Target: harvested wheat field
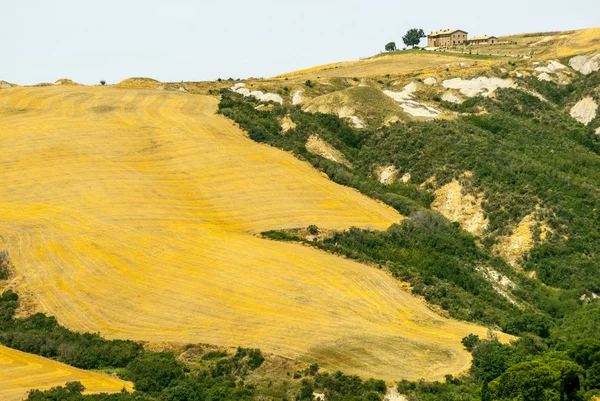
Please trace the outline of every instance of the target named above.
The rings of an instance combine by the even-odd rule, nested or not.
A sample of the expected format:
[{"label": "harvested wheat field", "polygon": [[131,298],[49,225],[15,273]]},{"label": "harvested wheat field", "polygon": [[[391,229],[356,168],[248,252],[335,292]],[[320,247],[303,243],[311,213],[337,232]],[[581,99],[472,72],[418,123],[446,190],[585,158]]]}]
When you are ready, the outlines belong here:
[{"label": "harvested wheat field", "polygon": [[45,87],[41,88],[11,88],[0,92],[0,144],[3,155],[0,161],[0,228],[17,273],[11,283],[21,295],[29,296],[38,309],[57,317],[58,321],[74,330],[99,332],[110,338],[257,347],[269,352],[351,373],[391,380],[441,377],[465,370],[471,363],[459,340],[470,332],[486,335],[485,328],[441,318],[403,290],[398,282],[382,271],[301,245],[269,241],[256,236],[260,231],[317,225],[331,230],[356,226],[383,229],[403,218],[392,209],[328,180],[307,164],[282,151],[252,142],[228,120],[216,114],[217,98],[171,92],[100,87]]},{"label": "harvested wheat field", "polygon": [[[335,64],[331,64],[284,74],[277,77],[281,78],[288,77],[288,78],[301,80],[308,79],[342,77],[355,77],[359,78],[392,74],[392,75],[419,72],[423,70],[463,62],[473,63],[472,59],[458,55],[437,53],[423,51],[418,53],[414,52],[401,53],[397,54],[385,54],[381,56],[362,60],[342,62]],[[491,64],[484,60],[477,60],[482,64]]]},{"label": "harvested wheat field", "polygon": [[102,393],[111,393],[118,392],[124,388],[132,391],[132,384],[107,375],[78,369],[49,359],[0,346],[0,400],[5,401],[19,401],[25,398],[28,391],[32,389],[46,390],[56,386],[62,386],[71,381],[80,381],[86,388],[85,394]]}]

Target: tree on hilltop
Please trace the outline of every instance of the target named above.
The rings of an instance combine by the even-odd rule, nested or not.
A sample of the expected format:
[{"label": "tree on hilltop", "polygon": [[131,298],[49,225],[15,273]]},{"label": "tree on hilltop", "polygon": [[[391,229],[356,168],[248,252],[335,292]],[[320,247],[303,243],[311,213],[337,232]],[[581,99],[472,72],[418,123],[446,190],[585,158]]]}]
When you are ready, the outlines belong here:
[{"label": "tree on hilltop", "polygon": [[396,46],[395,42],[390,42],[385,45],[385,50],[389,52],[390,51],[395,51],[397,49]]},{"label": "tree on hilltop", "polygon": [[403,36],[403,41],[406,45],[407,46],[412,46],[413,48],[419,44],[421,39],[422,38],[427,37],[422,29],[418,29],[414,28],[407,31],[406,35]]}]

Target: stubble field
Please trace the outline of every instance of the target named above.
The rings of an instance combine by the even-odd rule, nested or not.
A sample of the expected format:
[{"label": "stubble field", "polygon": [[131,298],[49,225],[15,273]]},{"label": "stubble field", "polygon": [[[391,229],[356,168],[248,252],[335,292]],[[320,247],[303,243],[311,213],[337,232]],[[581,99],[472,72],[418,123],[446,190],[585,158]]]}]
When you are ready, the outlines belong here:
[{"label": "stubble field", "polygon": [[316,225],[328,229],[342,229],[354,226],[383,229],[403,218],[393,210],[350,189],[335,184],[290,154],[251,141],[233,124],[216,113],[217,98],[181,93],[99,87],[42,87],[0,90],[0,149],[0,232],[16,270],[10,285],[28,300],[29,309],[45,311],[73,330],[99,332],[107,337],[160,342],[169,341],[250,347],[354,374],[390,380],[426,378],[434,379],[465,370],[470,365],[469,355],[461,348],[460,339],[471,332],[485,336],[486,328],[441,318],[408,293],[386,272],[297,244],[268,241],[257,236],[260,231]]},{"label": "stubble field", "polygon": [[46,390],[56,386],[61,386],[70,381],[80,381],[86,388],[85,394],[108,392],[117,392],[124,388],[131,390],[133,384],[103,374],[82,370],[45,358],[25,353],[2,346],[0,346],[0,399],[4,401],[19,401],[23,399],[28,391],[33,388],[41,390]]}]

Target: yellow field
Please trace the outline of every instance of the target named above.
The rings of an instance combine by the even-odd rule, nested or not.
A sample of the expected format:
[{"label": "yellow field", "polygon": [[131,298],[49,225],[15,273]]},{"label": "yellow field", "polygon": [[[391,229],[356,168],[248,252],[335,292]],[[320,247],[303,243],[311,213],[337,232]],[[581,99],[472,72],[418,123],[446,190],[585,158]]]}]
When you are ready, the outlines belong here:
[{"label": "yellow field", "polygon": [[350,189],[332,183],[307,164],[282,151],[252,142],[226,118],[215,115],[217,98],[173,92],[122,89],[111,87],[43,87],[0,90],[0,169],[0,231],[17,272],[12,284],[22,296],[29,294],[41,310],[57,317],[60,323],[79,331],[97,331],[110,338],[257,347],[269,352],[356,374],[392,380],[403,378],[438,378],[467,369],[470,355],[463,351],[459,340],[470,332],[485,336],[486,329],[441,318],[403,290],[398,282],[382,271],[297,244],[268,241],[257,236],[260,231],[317,225],[331,230],[356,226],[382,229],[403,218],[393,210]]},{"label": "yellow field", "polygon": [[597,54],[600,50],[600,28],[592,28],[588,29],[576,31],[559,43],[557,53],[559,57],[565,57],[586,54]]},{"label": "yellow field", "polygon": [[64,364],[38,356],[25,353],[2,346],[0,346],[0,401],[19,401],[25,398],[28,391],[32,389],[46,390],[56,386],[62,386],[71,381],[80,381],[86,388],[85,394],[119,392],[123,387],[132,391],[132,384],[107,375],[74,368]]},{"label": "yellow field", "polygon": [[[402,53],[393,55],[389,55],[362,60],[343,62],[335,64],[330,64],[280,75],[279,78],[287,77],[291,79],[308,79],[342,77],[355,77],[359,78],[375,76],[380,76],[388,74],[394,75],[418,72],[423,70],[437,67],[448,64],[454,64],[462,62],[466,62],[473,63],[473,60],[457,55],[446,55],[444,54],[424,51],[419,53]],[[486,63],[487,61],[481,60],[477,60],[478,63]]]}]

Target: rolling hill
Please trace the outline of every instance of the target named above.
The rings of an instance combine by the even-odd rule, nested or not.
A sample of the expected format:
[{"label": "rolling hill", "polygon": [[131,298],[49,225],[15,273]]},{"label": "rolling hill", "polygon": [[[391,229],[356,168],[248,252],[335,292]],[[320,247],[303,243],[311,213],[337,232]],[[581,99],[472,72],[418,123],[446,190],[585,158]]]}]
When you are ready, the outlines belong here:
[{"label": "rolling hill", "polygon": [[[0,86],[0,253],[11,258],[9,279],[3,286],[20,293],[21,317],[44,311],[72,330],[143,342],[156,349],[203,343],[224,347],[248,347],[337,371],[387,380],[436,380],[466,372],[471,374],[439,384],[401,382],[397,390],[406,394],[445,392],[469,392],[468,400],[476,399],[487,385],[497,396],[514,368],[522,377],[539,366],[552,372],[564,362],[579,364],[573,371],[589,375],[582,389],[599,388],[591,379],[600,365],[578,360],[580,340],[600,349],[596,319],[600,283],[597,273],[600,143],[599,29],[525,34],[502,37],[500,45],[431,52],[411,50],[311,68],[262,80],[164,83],[148,78],[130,78],[115,86],[85,87],[66,79],[33,87]],[[125,383],[0,346],[0,379],[9,383],[0,395],[17,400],[31,387],[44,389],[80,379],[90,392],[118,391]],[[482,375],[481,361],[498,356],[477,354],[477,347],[495,349],[506,361]],[[466,352],[460,340],[472,333],[480,337],[470,350]],[[318,225],[319,234],[310,235],[309,225]],[[483,326],[521,336],[517,339]],[[505,396],[513,400],[522,388]],[[558,378],[546,388],[557,389]]]},{"label": "rolling hill", "polygon": [[484,335],[487,329],[442,318],[406,292],[397,281],[383,271],[304,246],[265,240],[255,235],[265,230],[294,228],[317,224],[324,229],[343,229],[353,226],[382,230],[404,218],[396,211],[353,190],[336,184],[290,154],[253,142],[223,116],[215,115],[217,99],[183,93],[100,87],[60,87],[16,88],[0,91],[2,164],[0,216],[3,237],[16,270],[9,285],[29,300],[30,311],[39,310],[55,316],[60,323],[74,330],[98,332],[108,337],[160,342],[168,341],[247,346],[356,374],[385,378],[436,378],[468,369],[470,359],[460,346],[460,339],[471,332]]}]

